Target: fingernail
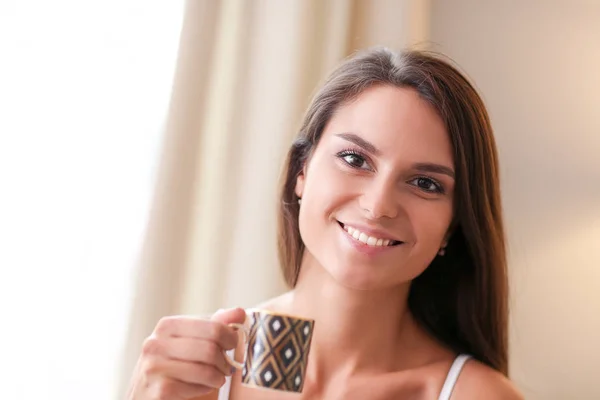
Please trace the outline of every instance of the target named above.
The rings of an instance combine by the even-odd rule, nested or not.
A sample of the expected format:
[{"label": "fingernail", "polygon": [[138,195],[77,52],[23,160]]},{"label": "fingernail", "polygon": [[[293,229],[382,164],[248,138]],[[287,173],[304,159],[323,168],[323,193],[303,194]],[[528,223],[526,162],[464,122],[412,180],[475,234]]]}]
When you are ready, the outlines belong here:
[{"label": "fingernail", "polygon": [[235,367],[231,366],[230,374],[233,375],[235,373],[236,369]]}]

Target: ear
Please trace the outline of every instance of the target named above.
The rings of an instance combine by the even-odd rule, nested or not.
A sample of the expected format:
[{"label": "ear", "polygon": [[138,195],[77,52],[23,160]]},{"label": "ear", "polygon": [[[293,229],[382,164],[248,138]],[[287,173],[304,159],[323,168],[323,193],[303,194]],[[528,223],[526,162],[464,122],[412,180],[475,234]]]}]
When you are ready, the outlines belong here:
[{"label": "ear", "polygon": [[295,192],[298,198],[302,198],[304,190],[305,180],[305,168],[302,168],[302,169],[299,173],[296,179]]},{"label": "ear", "polygon": [[441,248],[446,248],[448,246],[449,236],[448,236],[446,237],[445,237],[441,245]]},{"label": "ear", "polygon": [[446,233],[442,242],[442,247],[446,248],[451,237],[455,231],[456,227],[457,224],[454,222],[452,222]]}]

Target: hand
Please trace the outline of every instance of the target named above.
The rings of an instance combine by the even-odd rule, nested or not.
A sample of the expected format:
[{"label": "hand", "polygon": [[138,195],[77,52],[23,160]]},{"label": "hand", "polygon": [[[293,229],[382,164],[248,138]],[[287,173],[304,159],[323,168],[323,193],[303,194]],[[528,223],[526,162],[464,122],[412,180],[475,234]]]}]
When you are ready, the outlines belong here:
[{"label": "hand", "polygon": [[231,366],[226,362],[223,352],[237,347],[238,333],[232,328],[226,325],[230,323],[243,323],[246,317],[245,311],[240,308],[221,310],[214,314],[210,320],[186,316],[172,316],[161,319],[150,336],[144,342],[141,354],[134,372],[128,400],[182,400],[201,396],[220,388],[225,382],[225,375],[231,375]]}]

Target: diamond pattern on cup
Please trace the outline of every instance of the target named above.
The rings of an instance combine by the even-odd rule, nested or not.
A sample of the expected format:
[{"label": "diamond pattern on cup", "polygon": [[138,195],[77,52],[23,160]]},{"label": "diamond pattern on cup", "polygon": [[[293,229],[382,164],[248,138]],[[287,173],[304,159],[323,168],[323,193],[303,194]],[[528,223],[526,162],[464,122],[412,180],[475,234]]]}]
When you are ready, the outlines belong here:
[{"label": "diamond pattern on cup", "polygon": [[275,349],[274,353],[278,364],[281,368],[284,373],[288,374],[291,368],[296,364],[297,364],[303,353],[303,349],[299,344],[295,334],[291,334],[286,336]]},{"label": "diamond pattern on cup", "polygon": [[285,383],[287,390],[295,392],[301,392],[304,384],[303,378],[305,369],[305,363],[299,363],[286,375]]},{"label": "diamond pattern on cup", "polygon": [[310,343],[312,336],[312,323],[308,321],[298,323],[295,327],[295,333],[297,338],[300,345],[304,351],[308,349],[310,345]]},{"label": "diamond pattern on cup", "polygon": [[246,365],[248,369],[247,374],[242,376],[242,382],[249,385],[293,392],[302,392],[303,378],[307,362],[307,356],[312,335],[313,322],[298,318],[283,316],[266,312],[254,311],[250,320],[254,322],[250,328],[248,354]]},{"label": "diamond pattern on cup", "polygon": [[263,332],[259,330],[254,330],[250,332],[249,341],[252,345],[248,349],[247,360],[246,365],[252,370],[254,365],[260,365],[269,355],[272,349],[269,345],[269,341]]},{"label": "diamond pattern on cup", "polygon": [[281,385],[282,381],[282,375],[276,364],[271,360],[271,362],[267,362],[262,369],[258,374],[259,382],[261,386],[271,388],[275,388]]},{"label": "diamond pattern on cup", "polygon": [[271,345],[276,345],[281,338],[289,332],[290,327],[290,323],[280,316],[270,316],[271,318],[264,320],[265,324],[261,324],[267,327],[267,335],[271,341]]},{"label": "diamond pattern on cup", "polygon": [[263,376],[264,381],[269,382],[272,380],[273,376],[271,372],[272,371],[266,371]]},{"label": "diamond pattern on cup", "polygon": [[281,324],[279,320],[275,318],[271,324],[272,329],[277,332],[281,328]]}]

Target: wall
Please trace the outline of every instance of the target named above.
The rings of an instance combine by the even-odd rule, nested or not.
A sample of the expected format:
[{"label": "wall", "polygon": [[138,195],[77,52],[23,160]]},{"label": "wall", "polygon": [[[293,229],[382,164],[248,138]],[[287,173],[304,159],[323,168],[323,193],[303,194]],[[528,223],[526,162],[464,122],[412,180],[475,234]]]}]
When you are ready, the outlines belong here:
[{"label": "wall", "polygon": [[502,1],[454,0],[432,2],[431,38],[435,49],[451,56],[477,84],[490,110],[501,155],[504,205],[508,225],[512,289],[511,376],[529,399],[600,399],[600,393],[600,289],[600,1]]}]

